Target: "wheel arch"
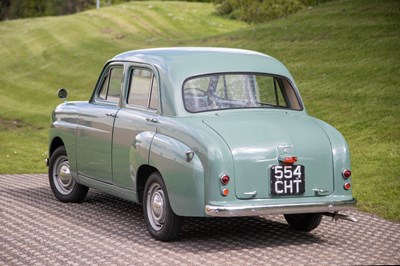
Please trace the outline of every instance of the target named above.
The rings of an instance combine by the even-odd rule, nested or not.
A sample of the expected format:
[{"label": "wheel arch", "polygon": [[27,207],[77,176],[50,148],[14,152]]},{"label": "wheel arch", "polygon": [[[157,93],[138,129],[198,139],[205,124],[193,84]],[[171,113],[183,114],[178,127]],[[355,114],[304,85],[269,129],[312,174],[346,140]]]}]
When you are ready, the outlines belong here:
[{"label": "wheel arch", "polygon": [[61,146],[65,146],[64,142],[63,141],[60,137],[57,137],[53,138],[49,147],[49,154],[50,158],[51,156],[56,149]]},{"label": "wheel arch", "polygon": [[55,134],[55,132],[51,132],[49,138],[49,155],[48,153],[49,161],[53,154],[56,149],[62,146],[64,146],[67,154],[68,156],[71,173],[75,179],[79,182],[79,179],[77,173],[76,147],[75,143],[72,138],[72,141],[69,140],[68,136],[67,136],[63,134]]},{"label": "wheel arch", "polygon": [[88,191],[88,187],[77,183],[71,173],[69,165],[69,161],[65,147],[62,141],[57,140],[53,143],[56,145],[50,145],[55,149],[52,151],[52,155],[49,162],[48,174],[50,186],[53,193],[57,199],[63,202],[81,202],[85,197]]},{"label": "wheel arch", "polygon": [[[143,204],[143,195],[145,186],[148,179],[150,175],[154,172],[158,172],[160,171],[156,168],[152,166],[148,165],[141,165],[137,172],[136,187],[136,191],[138,196],[138,200],[137,198],[139,204]],[[160,174],[162,177],[161,173]]]}]

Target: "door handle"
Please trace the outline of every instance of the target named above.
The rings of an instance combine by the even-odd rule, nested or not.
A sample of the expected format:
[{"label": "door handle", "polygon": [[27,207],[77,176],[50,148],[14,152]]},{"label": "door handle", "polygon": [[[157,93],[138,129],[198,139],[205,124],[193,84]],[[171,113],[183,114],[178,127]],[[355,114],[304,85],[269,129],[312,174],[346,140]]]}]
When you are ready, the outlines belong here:
[{"label": "door handle", "polygon": [[158,123],[158,120],[155,118],[146,118],[146,121],[154,123]]},{"label": "door handle", "polygon": [[106,113],[106,116],[115,117],[116,117],[116,113]]}]

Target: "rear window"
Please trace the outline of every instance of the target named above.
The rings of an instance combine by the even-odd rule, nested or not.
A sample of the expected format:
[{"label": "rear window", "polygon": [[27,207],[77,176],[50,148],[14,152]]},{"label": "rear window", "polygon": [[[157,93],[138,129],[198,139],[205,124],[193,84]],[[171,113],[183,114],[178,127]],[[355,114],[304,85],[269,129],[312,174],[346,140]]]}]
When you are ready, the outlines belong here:
[{"label": "rear window", "polygon": [[200,112],[226,109],[249,108],[282,108],[296,110],[302,110],[300,102],[294,90],[289,81],[283,78],[263,74],[251,73],[224,73],[222,74],[213,74],[195,77],[186,80],[183,86],[183,92],[184,104],[187,111],[192,112]]}]

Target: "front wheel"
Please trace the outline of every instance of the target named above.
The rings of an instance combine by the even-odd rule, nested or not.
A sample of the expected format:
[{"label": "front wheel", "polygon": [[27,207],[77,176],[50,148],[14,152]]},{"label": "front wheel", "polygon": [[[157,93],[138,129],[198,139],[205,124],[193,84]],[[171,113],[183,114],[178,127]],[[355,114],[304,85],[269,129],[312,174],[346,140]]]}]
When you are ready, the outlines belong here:
[{"label": "front wheel", "polygon": [[309,213],[305,214],[285,214],[284,216],[289,225],[294,229],[299,230],[297,231],[309,232],[313,230],[318,227],[321,222],[322,218],[322,215],[318,213]]},{"label": "front wheel", "polygon": [[76,183],[71,174],[70,169],[69,162],[66,151],[64,146],[60,146],[53,152],[50,158],[48,171],[49,179],[50,186],[56,198],[63,202],[81,202],[86,195],[88,191],[88,187],[84,186],[80,184]]},{"label": "front wheel", "polygon": [[144,216],[147,227],[150,233],[155,239],[166,242],[177,239],[179,234],[183,219],[183,218],[174,213],[171,208],[165,184],[161,176],[158,172],[153,172],[150,176],[147,181],[145,186],[143,204]]}]

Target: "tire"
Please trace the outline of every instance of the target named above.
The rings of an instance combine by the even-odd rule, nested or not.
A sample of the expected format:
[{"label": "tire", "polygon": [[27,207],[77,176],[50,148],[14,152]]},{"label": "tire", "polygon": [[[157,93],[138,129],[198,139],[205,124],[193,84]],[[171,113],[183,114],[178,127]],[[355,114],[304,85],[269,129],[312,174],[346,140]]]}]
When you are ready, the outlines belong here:
[{"label": "tire", "polygon": [[171,208],[165,184],[161,176],[158,172],[154,172],[149,177],[146,183],[143,198],[143,208],[146,225],[151,236],[158,240],[166,242],[178,239],[181,226],[184,218],[176,215]]},{"label": "tire", "polygon": [[59,146],[53,153],[50,158],[48,172],[50,186],[54,194],[57,199],[63,202],[81,202],[84,198],[88,191],[88,187],[82,185],[77,183],[72,176],[70,172],[68,157],[64,146]]},{"label": "tire", "polygon": [[318,213],[309,213],[305,214],[285,214],[284,216],[288,224],[294,229],[299,230],[297,231],[309,232],[313,230],[318,227],[321,222],[322,219],[322,215]]}]

